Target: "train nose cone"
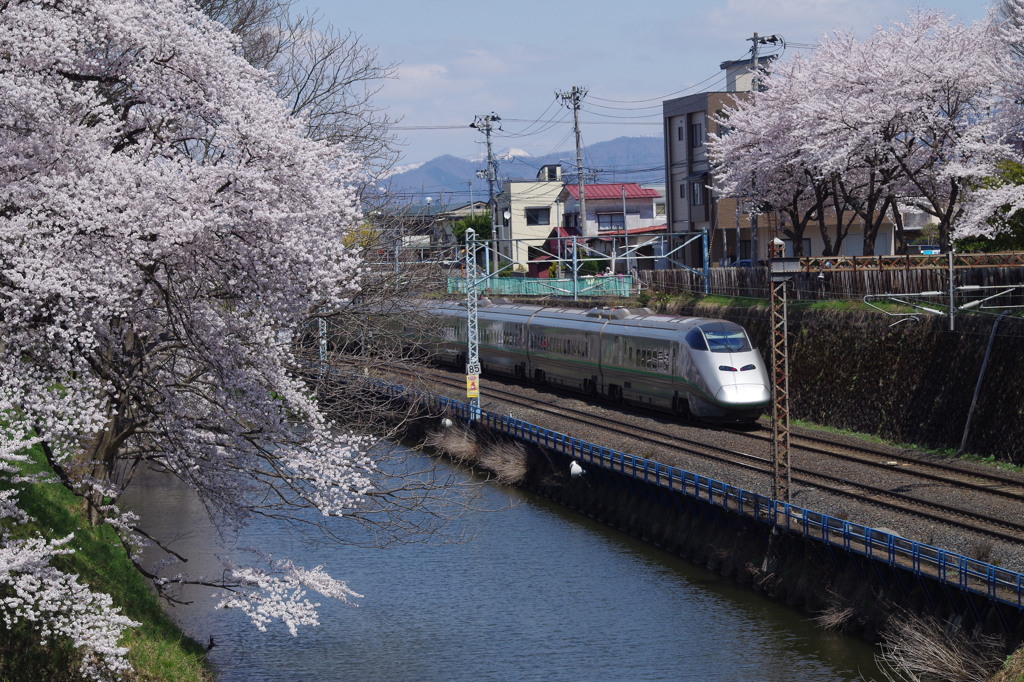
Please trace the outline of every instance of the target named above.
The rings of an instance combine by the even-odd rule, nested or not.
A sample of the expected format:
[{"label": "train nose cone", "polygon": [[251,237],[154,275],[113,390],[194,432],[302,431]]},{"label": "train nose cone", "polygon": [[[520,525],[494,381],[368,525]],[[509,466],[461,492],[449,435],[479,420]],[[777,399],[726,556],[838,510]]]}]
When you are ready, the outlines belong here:
[{"label": "train nose cone", "polygon": [[719,403],[726,405],[745,406],[761,405],[769,403],[771,398],[769,389],[764,384],[736,384],[723,386],[718,392],[716,397]]}]

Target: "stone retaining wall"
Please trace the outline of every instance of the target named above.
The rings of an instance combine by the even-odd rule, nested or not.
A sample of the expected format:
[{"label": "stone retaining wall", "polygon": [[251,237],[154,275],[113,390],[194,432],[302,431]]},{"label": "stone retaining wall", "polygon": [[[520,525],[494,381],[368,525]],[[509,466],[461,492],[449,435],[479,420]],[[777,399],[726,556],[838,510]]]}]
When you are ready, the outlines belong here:
[{"label": "stone retaining wall", "polygon": [[[956,319],[956,331],[949,332],[947,318],[933,315],[894,324],[898,318],[878,313],[858,313],[790,307],[788,318],[790,419],[804,419],[823,425],[876,435],[889,441],[919,444],[938,449],[958,450],[995,319],[989,315],[962,315]],[[1024,465],[1024,320],[1007,317],[999,324],[964,451]],[[771,362],[769,310],[762,307],[739,308],[698,305],[669,311],[676,314],[719,317],[735,321],[746,327],[761,349],[767,363]]]}]

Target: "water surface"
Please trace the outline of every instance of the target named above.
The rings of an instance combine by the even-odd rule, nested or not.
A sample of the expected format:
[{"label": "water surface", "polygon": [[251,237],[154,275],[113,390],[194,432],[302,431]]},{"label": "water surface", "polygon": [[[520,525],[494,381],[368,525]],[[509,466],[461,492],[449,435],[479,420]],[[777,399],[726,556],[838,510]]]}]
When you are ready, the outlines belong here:
[{"label": "water surface", "polygon": [[[194,606],[171,608],[171,615],[200,642],[215,641],[210,657],[220,680],[465,680],[742,680],[815,681],[879,679],[871,647],[857,639],[823,632],[802,615],[682,560],[530,494],[486,483],[480,505],[493,510],[468,513],[459,523],[472,539],[456,544],[394,546],[386,549],[328,546],[306,549],[290,529],[266,520],[250,528],[236,544],[289,557],[308,567],[321,564],[363,595],[356,608],[323,600],[320,625],[292,637],[283,625],[273,623],[266,634],[257,631],[241,613],[214,610],[209,591],[190,591]],[[218,570],[215,555],[233,556],[239,550],[221,545],[191,493],[163,478],[147,475],[126,497],[159,537],[177,537],[175,549],[194,557],[184,569],[193,574]]]}]

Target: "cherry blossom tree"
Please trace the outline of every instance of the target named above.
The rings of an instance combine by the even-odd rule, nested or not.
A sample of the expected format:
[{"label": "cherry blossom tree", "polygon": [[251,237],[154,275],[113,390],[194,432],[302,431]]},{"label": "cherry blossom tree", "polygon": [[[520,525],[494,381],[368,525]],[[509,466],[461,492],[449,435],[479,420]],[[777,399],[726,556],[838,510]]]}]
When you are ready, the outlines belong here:
[{"label": "cherry blossom tree", "polygon": [[[964,174],[973,174],[974,185],[962,219],[958,223],[955,236],[993,238],[1012,231],[1024,207],[1024,186],[1007,178],[1005,164],[1024,162],[1024,57],[1024,3],[1020,0],[1003,0],[995,6],[990,18],[999,51],[995,66],[997,71],[996,86],[996,100],[992,106],[995,131],[985,140],[981,140],[975,143],[990,152],[987,156],[979,155],[964,165]],[[993,140],[1002,141],[998,147],[992,144]]]},{"label": "cherry blossom tree", "polygon": [[[117,675],[131,669],[125,658],[127,651],[119,642],[123,629],[139,625],[120,613],[108,595],[92,591],[74,575],[57,569],[52,563],[53,558],[73,552],[68,546],[72,536],[51,539],[39,537],[20,538],[15,534],[18,528],[33,520],[18,505],[18,491],[16,487],[0,491],[0,594],[0,618],[9,631],[18,621],[34,623],[43,643],[58,637],[66,638],[83,653],[79,672],[86,677],[102,678]],[[38,482],[40,476],[24,476],[22,468],[28,459],[23,450],[32,443],[22,435],[6,434],[0,438],[0,474],[8,484],[15,486]]]},{"label": "cherry blossom tree", "polygon": [[[864,227],[864,254],[874,253],[874,242],[884,219],[900,204],[915,206],[936,218],[943,246],[948,249],[952,229],[965,207],[965,193],[982,171],[1007,152],[995,125],[1000,50],[987,24],[960,25],[938,12],[921,10],[889,28],[878,28],[864,41],[847,32],[837,32],[821,40],[811,56],[778,66],[768,80],[769,92],[758,94],[742,112],[727,112],[731,134],[717,141],[716,157],[731,187],[734,178],[764,176],[753,197],[779,209],[787,204],[770,195],[797,183],[819,217],[825,214],[815,204],[828,194],[841,231],[844,211],[853,211]],[[728,138],[745,129],[747,135],[762,140],[768,155],[759,159]],[[766,158],[775,161],[776,169],[765,175]]]},{"label": "cherry blossom tree", "polygon": [[998,65],[1001,51],[988,24],[958,25],[939,12],[916,12],[906,22],[878,32],[865,44],[876,57],[874,83],[886,83],[889,93],[867,97],[862,109],[872,111],[863,123],[894,134],[881,151],[897,166],[903,200],[933,217],[938,227],[940,244],[945,251],[950,248],[952,231],[965,206],[965,191],[973,184],[978,164],[988,167],[1008,151],[995,128],[991,112],[997,109]]},{"label": "cherry blossom tree", "polygon": [[[397,161],[397,140],[389,129],[394,122],[384,110],[373,103],[384,81],[394,76],[394,64],[380,62],[376,50],[369,46],[353,31],[342,31],[325,23],[317,13],[295,13],[295,0],[197,0],[197,5],[209,16],[224,25],[238,37],[240,52],[250,63],[273,74],[275,89],[294,114],[304,116],[311,137],[344,143],[348,149],[361,157],[361,175],[353,179],[362,188],[375,188]],[[360,193],[364,202],[377,197],[373,191]]]},{"label": "cherry blossom tree", "polygon": [[720,113],[716,119],[720,132],[710,136],[709,146],[712,162],[716,164],[715,180],[718,192],[724,196],[749,197],[758,211],[776,213],[786,219],[779,222],[785,235],[792,241],[796,255],[810,255],[802,253],[803,236],[809,224],[817,217],[824,215],[824,202],[828,196],[828,177],[806,165],[808,159],[803,153],[804,132],[794,104],[804,97],[807,61],[795,59],[779,65],[779,70],[766,77],[769,87],[746,98],[737,98],[734,107]]},{"label": "cherry blossom tree", "polygon": [[[398,494],[380,487],[380,475],[360,440],[332,429],[304,382],[294,353],[296,333],[313,310],[343,309],[358,286],[363,269],[357,253],[343,246],[342,236],[358,219],[353,183],[359,158],[333,142],[311,139],[305,119],[294,117],[275,92],[270,77],[240,58],[236,38],[185,0],[23,0],[0,4],[0,221],[0,395],[6,449],[1,453],[8,479],[14,484],[12,444],[26,437],[39,444],[55,479],[82,497],[92,522],[112,524],[130,548],[144,540],[132,516],[116,508],[117,497],[142,465],[162,469],[191,485],[224,528],[238,527],[257,514],[302,520],[310,509],[325,517],[371,518]],[[125,663],[113,642],[126,620],[47,562],[63,548],[63,538],[14,541],[3,535],[1,584],[21,596],[2,612],[9,621],[46,613],[42,632],[72,636],[91,660],[107,660],[96,675],[116,675]],[[231,592],[222,604],[244,609],[258,626],[276,618],[291,628],[316,621],[306,588],[345,601],[355,593],[323,572],[279,560],[264,568],[230,567],[220,584]],[[15,496],[5,495],[0,505],[5,520],[19,521]],[[34,597],[17,586],[33,582],[40,586]]]}]

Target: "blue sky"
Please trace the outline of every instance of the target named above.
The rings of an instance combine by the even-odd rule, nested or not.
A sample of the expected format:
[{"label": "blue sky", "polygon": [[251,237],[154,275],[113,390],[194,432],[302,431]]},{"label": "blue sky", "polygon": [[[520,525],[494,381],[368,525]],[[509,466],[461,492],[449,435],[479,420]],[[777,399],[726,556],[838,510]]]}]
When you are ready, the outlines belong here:
[{"label": "blue sky", "polygon": [[494,139],[495,151],[524,150],[534,156],[574,147],[571,112],[557,101],[554,93],[578,86],[588,89],[580,117],[584,145],[622,136],[660,135],[661,99],[725,87],[719,68],[720,62],[748,57],[752,33],[781,36],[788,45],[787,54],[815,42],[833,29],[849,29],[863,38],[875,27],[903,19],[915,6],[942,9],[968,24],[985,18],[987,4],[978,0],[936,0],[924,3],[907,0],[723,0],[714,3],[665,0],[578,3],[565,0],[521,0],[514,2],[391,0],[385,3],[299,0],[298,8],[318,10],[325,20],[343,30],[351,29],[378,50],[380,61],[396,63],[397,78],[387,82],[375,100],[400,121],[395,132],[404,141],[402,164],[417,164],[446,153],[468,158],[482,156],[484,135],[469,127],[476,115],[495,113],[503,119]]}]

